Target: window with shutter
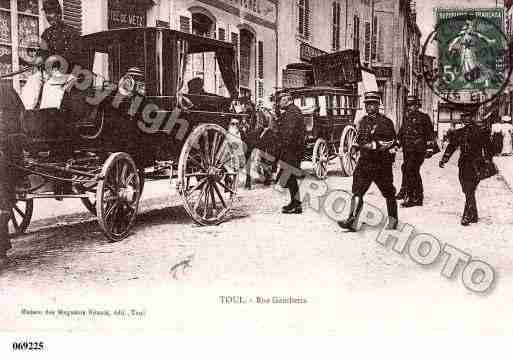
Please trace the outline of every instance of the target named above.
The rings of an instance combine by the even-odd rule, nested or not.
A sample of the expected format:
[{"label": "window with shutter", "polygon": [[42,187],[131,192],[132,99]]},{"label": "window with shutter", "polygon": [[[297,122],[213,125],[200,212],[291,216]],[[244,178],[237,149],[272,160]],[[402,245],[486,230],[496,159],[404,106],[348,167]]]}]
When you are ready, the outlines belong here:
[{"label": "window with shutter", "polygon": [[239,44],[239,34],[235,32],[232,32],[231,35],[231,40],[232,44],[234,44],[236,48],[236,53],[238,52]]},{"label": "window with shutter", "polygon": [[359,50],[360,48],[360,20],[358,16],[356,15],[355,14],[353,21],[353,49],[355,50]]},{"label": "window with shutter", "polygon": [[370,22],[365,22],[365,43],[364,54],[364,58],[366,62],[369,62],[370,58],[371,44],[371,29]]},{"label": "window with shutter", "polygon": [[382,22],[379,23],[378,32],[378,48],[377,61],[382,62],[384,61],[384,37],[383,39],[384,31],[384,26]]},{"label": "window with shutter", "polygon": [[340,23],[341,19],[341,8],[340,3],[337,2],[333,2],[332,7],[332,51],[336,51],[340,49],[340,35],[341,27]]},{"label": "window with shutter", "polygon": [[258,77],[259,79],[263,79],[264,77],[264,62],[263,41],[258,41]]},{"label": "window with shutter", "polygon": [[377,16],[374,16],[373,20],[372,33],[372,37],[371,54],[372,60],[376,60],[377,58],[377,46],[378,26],[378,20]]},{"label": "window with shutter", "polygon": [[310,38],[310,18],[311,14],[310,5],[310,0],[298,0],[297,4],[298,10],[298,33],[302,36],[306,38]]},{"label": "window with shutter", "polygon": [[70,26],[74,27],[80,34],[82,31],[82,0],[63,0],[63,21]]},{"label": "window with shutter", "polygon": [[183,32],[190,33],[191,31],[190,22],[190,18],[185,16],[180,16],[180,31]]},{"label": "window with shutter", "polygon": [[219,28],[218,31],[218,36],[219,40],[224,41],[226,41],[226,30],[223,28]]}]

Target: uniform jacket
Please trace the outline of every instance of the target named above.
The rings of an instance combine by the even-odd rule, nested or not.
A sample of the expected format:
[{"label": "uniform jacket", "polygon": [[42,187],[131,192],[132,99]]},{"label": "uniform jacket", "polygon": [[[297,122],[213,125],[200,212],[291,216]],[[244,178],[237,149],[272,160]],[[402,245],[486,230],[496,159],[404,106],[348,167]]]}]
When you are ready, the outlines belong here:
[{"label": "uniform jacket", "polygon": [[375,149],[369,149],[361,148],[361,154],[360,158],[363,160],[369,160],[381,162],[393,162],[395,157],[392,153],[379,147],[378,141],[392,141],[396,140],[396,134],[393,122],[390,119],[383,115],[378,113],[376,116],[372,116],[366,115],[360,120],[358,128],[358,134],[356,140],[357,144],[361,146],[373,143],[377,144]]},{"label": "uniform jacket", "polygon": [[284,109],[285,111],[280,115],[279,122],[279,134],[282,150],[281,149],[282,160],[292,165],[295,165],[302,160],[304,150],[305,134],[305,125],[302,113],[300,109],[294,104],[292,103]]},{"label": "uniform jacket", "polygon": [[44,31],[41,37],[42,43],[42,48],[39,50],[38,55],[43,57],[45,61],[51,56],[56,55],[63,57],[68,63],[68,74],[72,71],[74,65],[79,64],[81,59],[80,48],[79,50],[78,44],[80,37],[77,31],[73,27],[66,25],[63,21],[59,21],[56,25],[51,26]]},{"label": "uniform jacket", "polygon": [[449,131],[448,136],[449,142],[442,158],[442,162],[448,162],[453,153],[460,147],[460,155],[458,163],[460,165],[464,162],[468,162],[472,161],[478,157],[483,156],[490,159],[492,155],[492,145],[490,139],[490,131],[475,124],[471,124],[457,130]]},{"label": "uniform jacket", "polygon": [[428,115],[418,111],[417,111],[409,115],[407,113],[404,118],[404,122],[399,131],[398,135],[398,139],[404,151],[425,152],[428,146],[432,146],[434,142],[434,133],[432,123]]}]

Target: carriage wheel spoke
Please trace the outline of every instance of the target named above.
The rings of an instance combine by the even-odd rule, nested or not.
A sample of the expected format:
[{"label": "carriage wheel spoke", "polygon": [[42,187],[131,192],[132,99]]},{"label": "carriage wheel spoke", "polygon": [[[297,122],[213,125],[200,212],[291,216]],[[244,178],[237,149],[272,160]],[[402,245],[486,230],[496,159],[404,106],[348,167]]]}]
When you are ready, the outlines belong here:
[{"label": "carriage wheel spoke", "polygon": [[198,213],[198,208],[200,204],[202,198],[205,193],[205,190],[206,186],[204,186],[201,191],[197,201],[194,206],[194,210],[193,208],[194,213]]},{"label": "carriage wheel spoke", "polygon": [[235,191],[230,188],[229,188],[224,184],[220,181],[216,179],[216,183],[217,183],[222,186],[225,190],[229,191],[231,194],[235,194]]},{"label": "carriage wheel spoke", "polygon": [[186,178],[195,177],[202,177],[200,176],[206,177],[208,174],[205,172],[194,172],[192,173],[188,173],[184,175]]},{"label": "carriage wheel spoke", "polygon": [[205,183],[208,179],[207,177],[206,177],[202,179],[191,189],[190,189],[187,187],[185,191],[186,196],[189,196],[197,190],[201,188]]},{"label": "carriage wheel spoke", "polygon": [[219,198],[222,204],[225,209],[227,208],[227,205],[217,185],[217,183],[215,183],[214,182],[213,187]]},{"label": "carriage wheel spoke", "polygon": [[[17,213],[23,218],[25,218],[25,213],[19,208],[17,204],[15,204],[13,208],[15,208],[13,209],[17,211],[15,212],[19,212]],[[13,214],[14,216],[14,213]]]},{"label": "carriage wheel spoke", "polygon": [[208,212],[209,196],[210,184],[209,182],[205,188],[206,189],[205,194],[205,199],[203,209],[203,213],[202,217],[205,219],[207,218]]},{"label": "carriage wheel spoke", "polygon": [[215,153],[215,158],[213,164],[214,167],[218,168],[222,167],[223,164],[219,165],[220,161],[224,160],[222,159],[224,152],[225,154],[225,149],[227,145],[227,141],[225,139],[221,144],[216,154]]},{"label": "carriage wheel spoke", "polygon": [[219,134],[216,132],[214,132],[214,137],[211,152],[211,156],[210,161],[211,165],[215,165],[216,154],[217,152],[219,143],[218,142],[219,138]]},{"label": "carriage wheel spoke", "polygon": [[209,139],[208,131],[206,131],[201,137],[203,140],[203,157],[205,161],[207,166],[211,166],[210,159]]},{"label": "carriage wheel spoke", "polygon": [[[190,155],[189,159],[197,166],[201,168],[202,170],[206,170],[206,166],[204,164],[200,154],[194,154],[196,155],[191,154]],[[199,156],[199,159],[195,157],[195,156]]]},{"label": "carriage wheel spoke", "polygon": [[[214,189],[215,183],[211,183],[209,188],[210,190],[211,199],[212,203],[212,207],[213,211],[217,212],[216,199],[215,201]],[[213,213],[214,215],[214,212]]]},{"label": "carriage wheel spoke", "polygon": [[11,219],[16,232],[20,232],[20,226],[16,218],[13,210],[11,208]]}]

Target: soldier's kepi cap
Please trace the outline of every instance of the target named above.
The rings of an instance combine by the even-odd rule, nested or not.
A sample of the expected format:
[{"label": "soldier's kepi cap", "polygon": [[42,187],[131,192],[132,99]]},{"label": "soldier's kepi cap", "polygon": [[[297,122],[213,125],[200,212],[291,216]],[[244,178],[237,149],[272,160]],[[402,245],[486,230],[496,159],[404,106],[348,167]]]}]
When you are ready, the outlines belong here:
[{"label": "soldier's kepi cap", "polygon": [[44,0],[43,3],[43,10],[48,13],[49,12],[61,12],[61,6],[58,0]]},{"label": "soldier's kepi cap", "polygon": [[379,92],[375,91],[369,91],[364,93],[364,102],[375,102],[380,103],[381,101],[381,95]]},{"label": "soldier's kepi cap", "polygon": [[408,95],[406,101],[407,104],[418,104],[420,103],[420,99],[415,95]]}]

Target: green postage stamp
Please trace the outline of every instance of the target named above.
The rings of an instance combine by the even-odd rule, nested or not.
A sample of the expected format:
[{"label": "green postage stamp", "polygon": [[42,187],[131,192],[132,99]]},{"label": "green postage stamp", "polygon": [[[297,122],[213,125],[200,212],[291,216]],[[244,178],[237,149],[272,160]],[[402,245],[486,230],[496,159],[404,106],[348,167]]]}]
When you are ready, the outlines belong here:
[{"label": "green postage stamp", "polygon": [[437,24],[433,39],[436,43],[438,53],[439,65],[438,76],[433,84],[436,92],[440,93],[456,91],[488,91],[492,90],[499,91],[504,87],[507,80],[509,68],[508,57],[508,44],[504,32],[504,9],[500,8],[480,9],[439,9],[435,10]]}]

